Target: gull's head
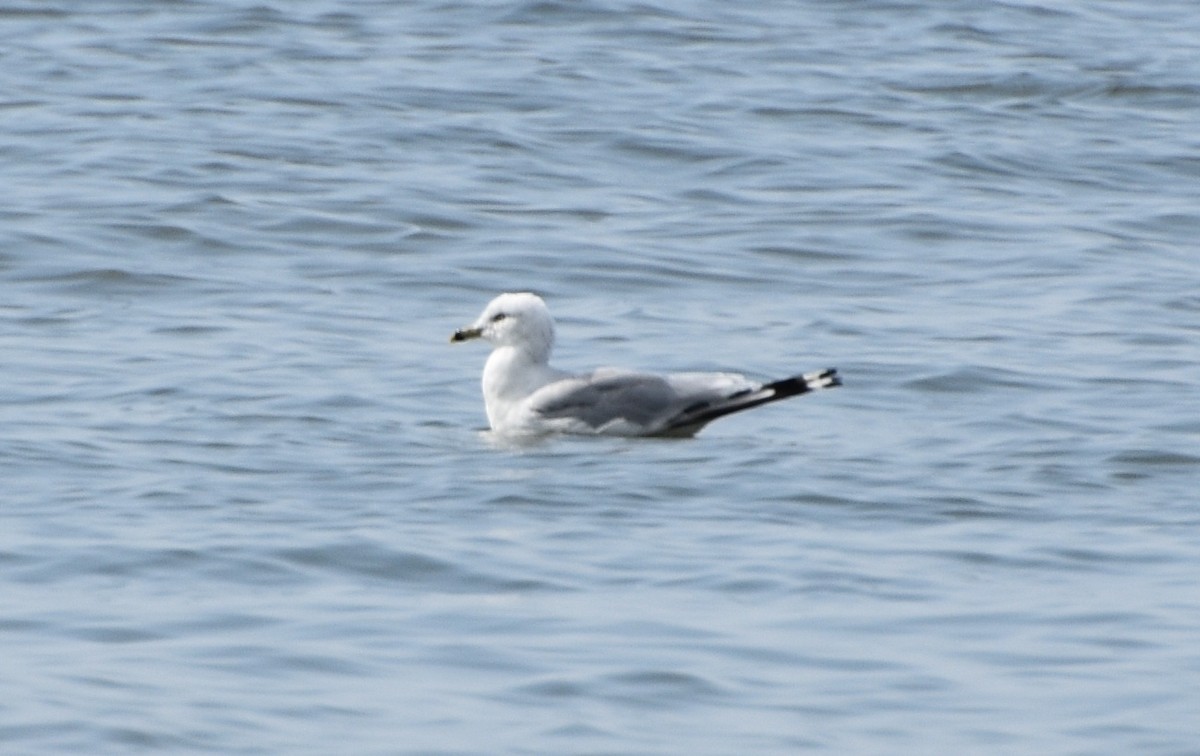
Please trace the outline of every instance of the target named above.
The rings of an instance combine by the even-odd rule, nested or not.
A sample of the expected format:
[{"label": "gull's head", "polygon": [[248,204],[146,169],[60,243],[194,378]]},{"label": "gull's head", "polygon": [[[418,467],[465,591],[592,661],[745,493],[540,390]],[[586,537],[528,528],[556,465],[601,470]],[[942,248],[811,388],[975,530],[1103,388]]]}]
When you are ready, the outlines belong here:
[{"label": "gull's head", "polygon": [[548,357],[554,338],[554,322],[546,305],[540,297],[531,293],[506,293],[498,296],[487,305],[475,323],[468,327],[457,331],[451,337],[451,342],[460,342],[482,337],[497,347],[508,346],[527,350],[537,356]]}]

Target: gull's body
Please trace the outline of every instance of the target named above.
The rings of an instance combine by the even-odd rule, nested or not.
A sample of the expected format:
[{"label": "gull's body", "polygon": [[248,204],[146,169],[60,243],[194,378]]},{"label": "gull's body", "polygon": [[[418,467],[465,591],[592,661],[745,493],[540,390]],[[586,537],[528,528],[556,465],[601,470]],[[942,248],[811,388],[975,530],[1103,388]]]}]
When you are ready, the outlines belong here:
[{"label": "gull's body", "polygon": [[733,373],[680,373],[661,375],[606,368],[581,375],[557,370],[548,364],[554,341],[554,322],[544,302],[533,293],[510,293],[495,297],[472,326],[455,332],[452,342],[482,337],[494,345],[483,372],[482,389],[491,430],[504,435],[535,435],[553,433],[635,436],[691,436],[717,417],[818,389],[841,385],[834,368],[763,384]]}]

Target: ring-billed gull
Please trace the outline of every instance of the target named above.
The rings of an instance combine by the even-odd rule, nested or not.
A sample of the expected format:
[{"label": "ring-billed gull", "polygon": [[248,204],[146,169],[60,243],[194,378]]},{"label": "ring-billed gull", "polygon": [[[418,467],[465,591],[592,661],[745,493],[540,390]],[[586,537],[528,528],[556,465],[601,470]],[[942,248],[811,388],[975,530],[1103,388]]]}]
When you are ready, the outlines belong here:
[{"label": "ring-billed gull", "polygon": [[530,293],[504,293],[492,300],[472,326],[454,332],[451,343],[483,338],[494,346],[482,374],[482,389],[491,430],[502,435],[536,435],[552,433],[634,436],[692,436],[712,420],[735,412],[816,390],[842,385],[835,369],[831,368],[763,384],[733,373],[679,373],[660,375],[604,367],[587,374],[573,374],[550,367],[549,358],[554,342],[554,321],[542,298]]}]

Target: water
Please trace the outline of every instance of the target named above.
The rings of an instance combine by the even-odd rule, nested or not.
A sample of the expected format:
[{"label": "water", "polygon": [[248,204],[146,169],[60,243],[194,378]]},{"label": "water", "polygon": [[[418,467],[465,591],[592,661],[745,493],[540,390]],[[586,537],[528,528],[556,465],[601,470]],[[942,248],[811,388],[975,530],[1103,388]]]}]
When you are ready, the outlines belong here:
[{"label": "water", "polygon": [[[1200,19],[1189,2],[646,2],[46,2],[0,8],[0,305],[3,390],[0,394],[0,749],[6,752],[433,753],[1185,753],[1200,743],[1200,588],[1197,235],[1200,230]],[[516,448],[488,438],[477,382],[484,351],[445,343],[496,291],[538,290],[561,319],[557,364],[583,369],[599,363],[675,370],[737,368],[766,378],[836,364],[847,386],[718,422],[689,442],[565,439]]]}]

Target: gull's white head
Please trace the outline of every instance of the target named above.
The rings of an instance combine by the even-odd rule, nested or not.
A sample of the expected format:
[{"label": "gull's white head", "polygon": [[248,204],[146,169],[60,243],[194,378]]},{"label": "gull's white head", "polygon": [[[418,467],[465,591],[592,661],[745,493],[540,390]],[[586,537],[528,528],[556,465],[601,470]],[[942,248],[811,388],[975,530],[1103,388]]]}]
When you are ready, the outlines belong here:
[{"label": "gull's white head", "polygon": [[536,360],[547,360],[554,341],[554,321],[544,301],[533,293],[505,293],[498,296],[488,304],[473,325],[455,332],[451,338],[451,342],[459,342],[481,337],[497,347],[511,347],[528,352]]}]

